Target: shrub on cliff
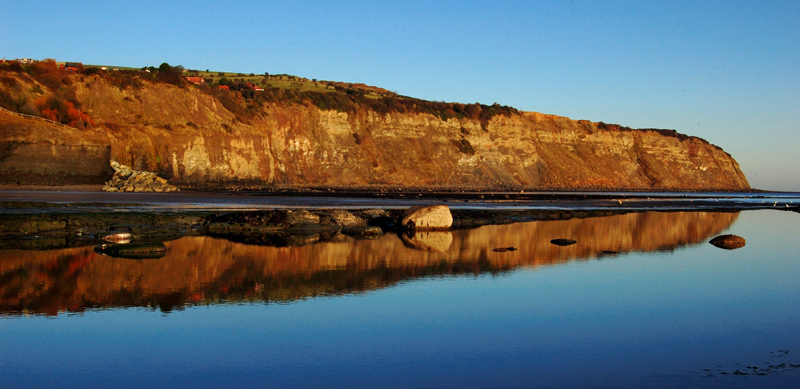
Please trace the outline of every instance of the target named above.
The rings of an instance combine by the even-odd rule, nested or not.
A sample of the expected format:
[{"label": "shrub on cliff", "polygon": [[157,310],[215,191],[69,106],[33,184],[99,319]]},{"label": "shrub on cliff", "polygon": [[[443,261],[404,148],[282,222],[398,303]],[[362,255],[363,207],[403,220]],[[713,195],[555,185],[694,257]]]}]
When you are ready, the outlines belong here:
[{"label": "shrub on cliff", "polygon": [[183,68],[181,65],[174,67],[171,66],[166,62],[159,65],[158,72],[156,77],[158,81],[178,86],[184,85]]},{"label": "shrub on cliff", "polygon": [[39,112],[39,116],[50,120],[74,127],[88,127],[94,124],[89,115],[78,108],[73,102],[66,100],[61,95],[50,95],[52,96],[38,98],[34,103]]}]

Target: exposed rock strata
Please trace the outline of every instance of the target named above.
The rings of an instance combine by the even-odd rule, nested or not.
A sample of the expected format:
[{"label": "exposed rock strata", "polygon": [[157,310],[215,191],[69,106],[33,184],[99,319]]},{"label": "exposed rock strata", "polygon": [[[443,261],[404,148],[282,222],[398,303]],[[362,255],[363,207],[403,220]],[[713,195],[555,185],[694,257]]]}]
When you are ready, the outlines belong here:
[{"label": "exposed rock strata", "polygon": [[178,191],[177,187],[170,185],[166,179],[159,177],[154,173],[134,170],[127,166],[122,165],[115,161],[111,161],[110,165],[115,172],[111,180],[106,183],[102,190],[110,192],[169,192]]},{"label": "exposed rock strata", "polygon": [[[302,187],[317,186],[397,188],[404,187],[581,189],[734,190],[750,189],[735,160],[721,149],[701,139],[659,130],[624,130],[619,127],[536,113],[494,117],[486,124],[470,119],[442,119],[426,113],[381,113],[365,110],[350,114],[303,105],[264,105],[253,119],[243,122],[213,97],[191,87],[182,89],[171,85],[146,83],[140,88],[119,89],[99,77],[89,76],[71,83],[77,99],[96,124],[90,129],[80,131],[0,112],[0,181],[15,182],[31,177],[97,177],[111,158],[142,171],[152,171],[178,185],[201,188],[218,187]],[[43,148],[51,150],[45,163],[32,161],[30,156],[43,153]],[[75,160],[86,166],[70,166]]]}]

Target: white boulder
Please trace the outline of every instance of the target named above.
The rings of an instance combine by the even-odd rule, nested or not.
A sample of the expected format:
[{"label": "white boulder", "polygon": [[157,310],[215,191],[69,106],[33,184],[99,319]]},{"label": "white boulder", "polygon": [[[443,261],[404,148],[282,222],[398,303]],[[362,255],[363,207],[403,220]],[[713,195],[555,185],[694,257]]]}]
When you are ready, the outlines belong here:
[{"label": "white boulder", "polygon": [[449,208],[445,205],[424,205],[409,208],[405,213],[401,221],[403,228],[410,230],[425,230],[448,229],[453,225],[453,218]]}]

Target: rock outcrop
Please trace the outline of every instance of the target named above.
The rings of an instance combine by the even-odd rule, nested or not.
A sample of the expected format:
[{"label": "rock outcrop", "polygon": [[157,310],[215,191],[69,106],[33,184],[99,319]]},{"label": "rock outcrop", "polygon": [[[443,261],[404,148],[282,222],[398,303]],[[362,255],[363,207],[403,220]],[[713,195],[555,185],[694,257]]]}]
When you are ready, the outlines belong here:
[{"label": "rock outcrop", "polygon": [[[181,88],[167,84],[144,82],[138,87],[119,88],[102,77],[74,75],[70,87],[76,100],[95,123],[89,128],[80,130],[0,113],[0,181],[23,184],[31,176],[40,181],[67,182],[74,176],[97,181],[100,173],[111,175],[106,164],[113,159],[138,170],[155,172],[175,185],[202,189],[255,187],[426,188],[512,189],[747,190],[749,185],[735,160],[721,149],[701,139],[663,130],[632,130],[616,126],[536,113],[497,115],[486,121],[464,118],[443,119],[432,114],[415,112],[380,113],[366,108],[348,113],[295,103],[268,103],[248,108],[256,111],[245,119],[230,111],[218,98],[193,87]],[[9,73],[4,79],[14,78],[17,90],[45,89],[31,79]],[[49,152],[46,162],[31,156]]]},{"label": "rock outcrop", "polygon": [[125,165],[122,165],[115,161],[111,161],[110,165],[114,171],[112,179],[106,183],[102,190],[110,192],[169,192],[178,191],[177,187],[170,185],[166,179],[159,177],[154,173],[134,170]]}]

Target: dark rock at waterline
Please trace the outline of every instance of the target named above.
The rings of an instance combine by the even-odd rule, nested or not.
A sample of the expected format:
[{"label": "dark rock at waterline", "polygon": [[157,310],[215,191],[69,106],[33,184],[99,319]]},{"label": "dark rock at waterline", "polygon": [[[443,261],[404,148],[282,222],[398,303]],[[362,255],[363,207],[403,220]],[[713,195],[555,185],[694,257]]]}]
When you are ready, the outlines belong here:
[{"label": "dark rock at waterline", "polygon": [[577,243],[577,241],[572,239],[568,239],[560,238],[558,239],[554,239],[549,242],[553,244],[560,246],[567,246],[572,245]]},{"label": "dark rock at waterline", "polygon": [[513,247],[502,247],[493,249],[492,251],[497,252],[503,252],[512,251],[512,252],[517,250],[517,248],[512,246]]},{"label": "dark rock at waterline", "polygon": [[353,226],[349,227],[346,227],[341,230],[342,234],[355,238],[360,239],[376,239],[383,235],[383,229],[378,226]]},{"label": "dark rock at waterline", "polygon": [[238,231],[260,231],[264,232],[287,231],[295,231],[299,233],[313,233],[353,226],[362,226],[367,225],[368,211],[360,212],[359,214],[347,211],[334,209],[335,210],[274,210],[233,212],[209,215],[206,219],[204,227],[213,232]]},{"label": "dark rock at waterline", "polygon": [[155,259],[160,258],[166,255],[166,246],[160,242],[156,242],[154,243],[139,243],[117,244],[105,244],[95,247],[95,251],[115,258],[138,259]]},{"label": "dark rock at waterline", "polygon": [[389,216],[379,216],[368,221],[368,226],[376,226],[386,231],[390,231],[396,229],[396,219]]},{"label": "dark rock at waterline", "polygon": [[743,247],[746,243],[746,239],[736,235],[729,234],[718,236],[709,241],[709,243],[719,248],[730,250],[737,249]]}]

